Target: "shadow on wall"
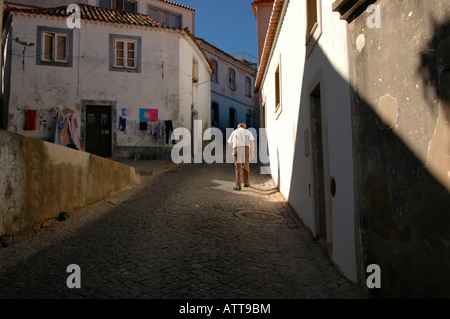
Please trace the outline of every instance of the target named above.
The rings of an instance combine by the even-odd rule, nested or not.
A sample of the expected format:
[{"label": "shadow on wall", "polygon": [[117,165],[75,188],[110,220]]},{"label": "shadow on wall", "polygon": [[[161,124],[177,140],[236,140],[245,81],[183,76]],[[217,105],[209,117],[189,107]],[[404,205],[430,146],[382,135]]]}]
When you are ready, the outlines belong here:
[{"label": "shadow on wall", "polygon": [[432,104],[435,97],[430,95],[429,90],[432,90],[442,103],[446,120],[450,122],[450,20],[449,22],[441,25],[433,23],[434,35],[432,39],[428,42],[427,50],[421,53],[421,64],[418,71],[422,78],[428,89],[424,91],[424,99]]},{"label": "shadow on wall", "polygon": [[[443,182],[448,176],[436,176],[394,129],[379,125],[384,122],[377,113],[377,106],[365,98],[367,91],[371,89],[359,64],[368,59],[367,54],[377,54],[376,48],[362,56],[361,61],[351,65],[357,78],[364,81],[350,84],[341,77],[317,45],[312,54],[323,57],[322,69],[324,73],[323,81],[340,88],[351,87],[351,117],[353,144],[354,180],[345,180],[344,176],[332,171],[323,177],[325,193],[330,194],[329,176],[336,176],[336,193],[331,202],[339,201],[347,185],[354,183],[355,212],[355,236],[358,282],[361,289],[373,298],[450,298],[450,213],[450,195]],[[420,73],[425,84],[436,91],[447,119],[443,120],[443,129],[448,129],[450,92],[449,61],[449,24],[435,26],[434,35],[426,52],[396,51],[397,59],[387,60],[393,63],[402,63],[400,53],[423,57]],[[310,167],[310,158],[305,156],[304,128],[298,127],[302,116],[307,116],[311,101],[306,96],[313,66],[305,61],[300,107],[292,171],[290,187],[288,201],[295,206],[299,206],[299,198],[308,198],[308,186],[317,173],[311,167],[311,180],[301,167]],[[381,269],[381,289],[368,289],[366,285],[367,266],[371,264],[378,264]],[[326,100],[321,98],[322,110],[343,109],[338,100]],[[439,113],[429,101],[432,97],[425,91],[425,100],[411,101],[417,104],[428,104],[433,110],[434,121],[438,121]],[[409,106],[398,99],[398,112],[407,112]],[[422,125],[419,129],[427,130],[434,129],[422,123],[408,122],[409,126]],[[350,61],[355,61],[356,50],[350,41]],[[328,222],[337,223],[336,217],[348,212],[333,212],[333,220]],[[329,161],[339,161],[335,154],[330,153]],[[322,98],[328,93],[323,90],[331,85],[321,87]],[[336,134],[328,128],[328,138]],[[415,112],[427,112],[426,107]],[[436,150],[444,152],[442,144]],[[386,63],[383,70],[393,66]],[[425,114],[418,113],[419,118]]]}]

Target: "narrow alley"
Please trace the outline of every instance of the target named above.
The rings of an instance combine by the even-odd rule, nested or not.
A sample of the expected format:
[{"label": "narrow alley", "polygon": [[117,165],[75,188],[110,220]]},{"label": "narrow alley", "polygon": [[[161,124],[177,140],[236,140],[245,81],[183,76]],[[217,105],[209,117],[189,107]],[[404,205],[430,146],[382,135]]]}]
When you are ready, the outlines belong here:
[{"label": "narrow alley", "polygon": [[[135,299],[153,298],[190,299],[205,298],[230,299],[253,298],[290,299],[361,298],[354,286],[345,279],[326,258],[323,252],[283,199],[268,175],[260,175],[257,167],[251,167],[251,186],[239,192],[233,191],[234,169],[232,164],[185,164],[168,168],[150,178],[134,192],[117,194],[80,211],[31,238],[0,249],[0,298],[123,298]],[[68,288],[66,281],[70,274],[65,270],[72,264],[79,265],[81,272],[81,288]]]}]

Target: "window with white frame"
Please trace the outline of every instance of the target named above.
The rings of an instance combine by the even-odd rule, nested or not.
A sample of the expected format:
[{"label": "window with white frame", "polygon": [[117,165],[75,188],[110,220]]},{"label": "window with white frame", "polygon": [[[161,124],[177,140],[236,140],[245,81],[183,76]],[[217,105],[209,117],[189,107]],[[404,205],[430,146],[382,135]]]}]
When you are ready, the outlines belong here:
[{"label": "window with white frame", "polygon": [[157,21],[163,25],[169,27],[177,28],[181,28],[182,26],[182,19],[181,15],[176,13],[164,10],[156,7],[150,6],[148,6],[148,15],[153,19]]},{"label": "window with white frame", "polygon": [[67,34],[52,33],[48,32],[44,32],[42,36],[42,45],[43,51],[41,57],[43,61],[52,62],[67,62]]},{"label": "window with white frame", "polygon": [[235,84],[235,72],[234,70],[230,68],[229,70],[228,81],[228,86],[231,90],[235,90],[236,89]]},{"label": "window with white frame", "polygon": [[117,71],[136,72],[140,72],[141,48],[141,37],[118,35],[110,35],[110,70]]},{"label": "window with white frame", "polygon": [[249,77],[245,77],[245,93],[247,97],[251,97],[251,79]]},{"label": "window with white frame", "polygon": [[37,31],[37,48],[36,63],[39,65],[46,65],[72,67],[72,30],[42,26],[38,26]]}]

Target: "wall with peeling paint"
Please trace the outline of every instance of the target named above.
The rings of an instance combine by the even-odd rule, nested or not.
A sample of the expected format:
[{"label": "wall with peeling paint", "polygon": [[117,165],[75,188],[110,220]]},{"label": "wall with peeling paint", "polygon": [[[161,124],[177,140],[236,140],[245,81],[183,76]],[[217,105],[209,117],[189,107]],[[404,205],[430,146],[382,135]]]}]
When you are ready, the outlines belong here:
[{"label": "wall with peeling paint", "polygon": [[[173,144],[158,141],[144,131],[140,131],[135,135],[126,134],[118,129],[119,118],[122,114],[122,109],[128,109],[132,112],[127,118],[138,122],[140,109],[158,109],[158,120],[171,120],[174,128],[180,126],[191,127],[184,124],[185,118],[181,114],[190,112],[194,93],[196,107],[202,115],[205,125],[210,125],[210,91],[209,82],[205,83],[198,90],[192,86],[192,57],[196,56],[202,78],[207,81],[211,71],[207,61],[189,35],[182,31],[155,29],[109,23],[110,24],[82,20],[81,28],[73,30],[73,67],[61,67],[42,65],[37,65],[36,58],[36,45],[27,48],[26,53],[22,55],[23,47],[12,40],[11,88],[9,102],[8,130],[27,136],[49,141],[54,141],[57,109],[73,112],[77,118],[80,134],[84,146],[86,121],[85,106],[87,101],[97,104],[113,105],[112,156],[134,158],[141,156],[155,157],[161,154],[169,154]],[[110,70],[110,41],[108,37],[112,34],[141,37],[141,71],[137,73],[120,72]],[[65,19],[60,18],[13,13],[13,29],[9,36],[34,43],[37,41],[37,25],[61,28],[67,28]],[[27,109],[38,110],[36,130],[24,130]]]},{"label": "wall with peeling paint", "polygon": [[374,263],[381,267],[381,289],[371,289],[370,294],[377,297],[449,298],[450,294],[450,142],[450,99],[449,90],[450,32],[449,5],[448,0],[424,1],[411,0],[397,1],[379,1],[374,2],[380,7],[381,28],[369,28],[366,22],[371,13],[364,12],[348,24],[348,42],[351,64],[350,81],[352,88],[352,121],[354,136],[356,197],[358,207],[357,224],[361,246],[358,252],[358,268],[360,277],[365,278],[365,266]]},{"label": "wall with peeling paint", "polygon": [[114,193],[132,188],[140,183],[139,172],[134,168],[84,152],[77,151],[69,148],[2,130],[0,130],[0,244],[4,245],[33,235],[43,227],[53,222],[60,212],[71,213],[106,197]]}]

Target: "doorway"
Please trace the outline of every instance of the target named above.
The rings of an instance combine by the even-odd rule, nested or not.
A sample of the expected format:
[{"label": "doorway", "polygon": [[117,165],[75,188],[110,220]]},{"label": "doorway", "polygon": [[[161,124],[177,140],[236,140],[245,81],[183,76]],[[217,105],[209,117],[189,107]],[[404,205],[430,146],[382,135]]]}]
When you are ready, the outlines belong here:
[{"label": "doorway", "polygon": [[230,108],[229,111],[229,127],[235,129],[236,129],[237,124],[236,123],[236,110],[232,108]]},{"label": "doorway", "polygon": [[86,135],[85,148],[87,152],[104,157],[112,157],[112,141],[111,106],[99,105],[86,105]]},{"label": "doorway", "polygon": [[310,113],[311,135],[313,179],[313,204],[315,227],[316,236],[326,239],[327,235],[326,210],[326,203],[324,179],[324,148],[322,132],[323,133],[320,89],[320,85],[319,85],[310,93]]}]

